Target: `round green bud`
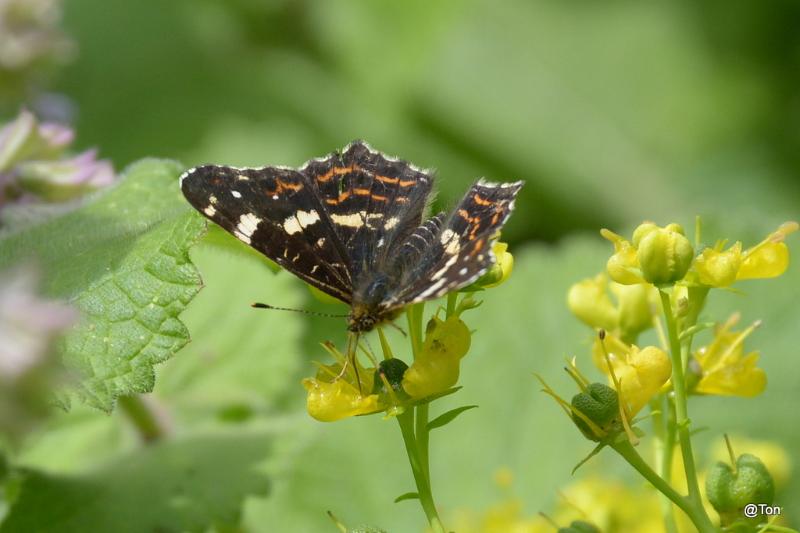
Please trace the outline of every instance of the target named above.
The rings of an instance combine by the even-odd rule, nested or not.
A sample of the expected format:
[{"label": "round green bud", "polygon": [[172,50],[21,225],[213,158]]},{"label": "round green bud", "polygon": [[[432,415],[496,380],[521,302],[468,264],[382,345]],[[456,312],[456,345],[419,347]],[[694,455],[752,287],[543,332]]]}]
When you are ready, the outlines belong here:
[{"label": "round green bud", "polygon": [[[592,383],[587,387],[587,391],[575,395],[572,399],[571,404],[574,408],[600,427],[605,430],[609,429],[618,416],[619,410],[619,401],[617,392],[612,388],[600,383]],[[573,420],[584,435],[591,440],[598,441],[602,439],[603,435],[596,435],[583,419],[573,413]]]},{"label": "round green bud", "polygon": [[659,228],[655,223],[649,222],[644,222],[637,227],[634,231],[632,237],[632,243],[634,247],[638,247],[642,239],[648,234],[659,229]]},{"label": "round green bud", "polygon": [[657,285],[672,283],[681,279],[685,276],[691,264],[694,254],[692,246],[688,239],[680,232],[668,229],[670,225],[666,228],[650,231],[640,241],[637,250],[637,256],[644,279],[649,282]]},{"label": "round green bud", "polygon": [[[736,461],[736,473],[728,463],[718,462],[709,470],[706,481],[706,493],[709,501],[719,514],[723,525],[742,519],[745,506],[749,504],[772,504],[775,490],[772,477],[760,459],[750,454],[741,454]],[[754,517],[754,521],[759,521],[763,517]]]},{"label": "round green bud", "polygon": [[381,374],[385,376],[387,381],[395,392],[402,392],[402,381],[408,366],[405,362],[400,359],[394,358],[390,359],[382,360],[375,371],[372,394],[383,394],[388,393],[383,379],[381,379]]}]

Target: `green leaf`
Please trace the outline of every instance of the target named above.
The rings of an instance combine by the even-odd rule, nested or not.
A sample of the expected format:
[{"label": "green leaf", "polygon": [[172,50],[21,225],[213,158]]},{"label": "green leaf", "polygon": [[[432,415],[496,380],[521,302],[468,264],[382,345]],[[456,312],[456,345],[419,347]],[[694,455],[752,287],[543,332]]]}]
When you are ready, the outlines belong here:
[{"label": "green leaf", "polygon": [[453,409],[444,413],[431,421],[427,425],[428,431],[447,425],[463,412],[478,407],[478,405],[468,405]]},{"label": "green leaf", "polygon": [[15,503],[0,528],[0,533],[31,532],[83,533],[89,531],[113,531],[117,533],[204,531],[213,525],[235,525],[238,521],[243,500],[248,495],[266,495],[270,485],[266,475],[255,468],[269,452],[269,433],[199,436],[143,448],[97,471],[85,475],[57,476],[30,470],[26,473]]},{"label": "green leaf", "polygon": [[89,405],[108,411],[112,409],[115,398],[121,395],[151,391],[154,384],[154,365],[166,360],[189,340],[188,331],[177,317],[201,287],[201,280],[186,251],[206,228],[203,219],[188,206],[179,191],[177,179],[183,168],[174,161],[146,160],[131,166],[117,186],[98,196],[79,209],[11,234],[0,240],[0,269],[19,262],[30,262],[44,269],[44,290],[50,296],[66,299],[81,311],[81,322],[67,334],[61,347],[62,359],[75,376],[62,400],[66,407],[72,392]]},{"label": "green leaf", "polygon": [[419,499],[419,494],[416,492],[407,492],[395,498],[394,503],[397,503],[403,501],[415,499]]}]

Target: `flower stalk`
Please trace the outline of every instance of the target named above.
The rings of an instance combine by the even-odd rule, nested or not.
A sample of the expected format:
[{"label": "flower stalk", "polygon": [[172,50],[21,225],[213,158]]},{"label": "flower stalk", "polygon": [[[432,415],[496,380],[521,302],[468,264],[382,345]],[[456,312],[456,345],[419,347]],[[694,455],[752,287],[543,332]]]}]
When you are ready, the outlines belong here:
[{"label": "flower stalk", "polygon": [[[714,530],[710,520],[704,510],[698,482],[692,447],[687,406],[687,392],[685,380],[685,368],[682,358],[681,346],[669,294],[661,289],[659,291],[666,323],[673,371],[672,376],[675,416],[675,426],[681,450],[686,478],[690,511],[681,506],[701,532]],[[669,496],[665,491],[658,487],[663,492]]]}]

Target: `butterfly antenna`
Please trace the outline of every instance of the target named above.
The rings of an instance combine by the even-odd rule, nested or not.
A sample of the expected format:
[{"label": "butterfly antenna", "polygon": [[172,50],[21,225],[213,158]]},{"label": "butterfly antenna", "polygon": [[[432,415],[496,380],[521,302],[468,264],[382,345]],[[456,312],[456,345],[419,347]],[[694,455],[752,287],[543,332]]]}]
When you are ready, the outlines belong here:
[{"label": "butterfly antenna", "polygon": [[340,318],[347,317],[347,314],[335,314],[325,313],[301,309],[290,308],[273,306],[265,303],[256,302],[250,305],[254,308],[264,309],[268,309],[284,311],[288,311],[302,313],[308,315],[325,317],[332,318]]}]

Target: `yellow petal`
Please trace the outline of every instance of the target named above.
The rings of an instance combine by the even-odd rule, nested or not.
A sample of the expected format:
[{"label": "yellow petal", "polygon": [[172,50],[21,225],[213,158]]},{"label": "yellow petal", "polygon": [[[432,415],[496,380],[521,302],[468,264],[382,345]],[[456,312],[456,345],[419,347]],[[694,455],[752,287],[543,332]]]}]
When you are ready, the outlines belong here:
[{"label": "yellow petal", "polygon": [[667,354],[662,350],[653,346],[648,346],[641,350],[633,349],[629,355],[627,363],[615,371],[621,384],[621,395],[628,404],[631,415],[635,414],[648,403],[650,399],[658,393],[671,376],[672,368],[671,362]]},{"label": "yellow petal", "polygon": [[737,280],[770,278],[782,275],[788,267],[789,261],[789,250],[785,243],[781,242],[766,242],[759,245],[747,253],[737,274]]},{"label": "yellow petal", "polygon": [[604,356],[604,351],[608,352],[611,363],[614,368],[615,372],[626,362],[628,355],[632,348],[631,345],[627,344],[619,338],[612,334],[606,332],[605,338],[601,341],[599,337],[596,337],[592,347],[592,358],[595,365],[599,370],[608,376],[610,375]]},{"label": "yellow petal", "polygon": [[743,357],[732,361],[726,360],[726,364],[717,365],[713,371],[704,374],[696,387],[696,391],[703,394],[748,397],[753,397],[764,391],[767,380],[765,372],[761,368],[757,368],[758,352],[753,352]]},{"label": "yellow petal", "polygon": [[402,384],[403,390],[413,398],[422,398],[445,391],[457,383],[459,375],[459,358],[441,357],[430,358],[417,359],[404,374]]},{"label": "yellow petal", "polygon": [[576,317],[591,327],[612,330],[616,329],[619,321],[619,313],[612,302],[606,290],[607,284],[606,275],[600,274],[594,278],[587,278],[573,285],[568,291],[567,302],[568,307]]},{"label": "yellow petal", "polygon": [[352,416],[378,411],[378,396],[373,394],[369,395],[362,394],[353,386],[341,378],[330,383],[323,382],[313,378],[306,378],[301,382],[307,391],[307,411],[315,419],[325,422],[335,421]]},{"label": "yellow petal", "polygon": [[471,342],[471,337],[469,329],[463,321],[457,316],[452,316],[443,321],[435,316],[428,324],[422,351],[419,357],[423,359],[434,358],[452,358],[456,360],[460,359],[468,352]]},{"label": "yellow petal", "polygon": [[492,249],[496,261],[492,268],[475,284],[483,288],[490,288],[495,287],[505,282],[510,276],[513,270],[514,262],[514,258],[512,254],[507,251],[508,245],[506,242],[494,242]]},{"label": "yellow petal", "polygon": [[698,275],[699,280],[701,284],[712,287],[727,287],[736,281],[742,264],[741,243],[737,242],[734,246],[725,251],[720,251],[710,248],[706,249],[695,258],[694,268]]}]

